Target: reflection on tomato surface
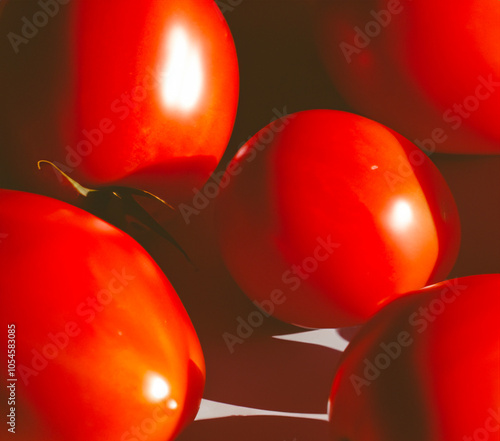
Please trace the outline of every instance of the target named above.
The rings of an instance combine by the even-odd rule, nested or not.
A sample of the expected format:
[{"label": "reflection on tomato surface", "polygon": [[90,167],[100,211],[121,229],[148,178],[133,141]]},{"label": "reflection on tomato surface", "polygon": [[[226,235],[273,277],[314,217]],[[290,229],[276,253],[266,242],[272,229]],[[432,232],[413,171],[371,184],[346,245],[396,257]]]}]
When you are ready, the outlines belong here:
[{"label": "reflection on tomato surface", "polygon": [[258,302],[274,302],[276,317],[294,324],[309,327],[339,327],[361,323],[388,301],[410,290],[417,289],[430,282],[443,280],[453,266],[459,248],[460,228],[454,200],[442,176],[426,156],[417,147],[395,132],[373,121],[350,113],[328,110],[311,110],[290,115],[260,131],[237,154],[226,172],[226,184],[215,204],[220,246],[226,264],[236,281],[250,298]]},{"label": "reflection on tomato surface", "polygon": [[[37,159],[52,160],[74,178],[88,184],[121,183],[147,189],[174,200],[191,192],[193,187],[202,185],[215,168],[225,149],[233,126],[238,98],[239,76],[235,49],[230,31],[216,4],[210,0],[143,1],[139,3],[112,1],[81,0],[57,6],[57,12],[42,29],[36,28],[33,38],[20,41],[11,37],[2,40],[0,52],[5,65],[0,78],[3,118],[0,127],[6,147],[2,151],[2,184],[17,188],[41,190],[34,177]],[[22,16],[35,21],[41,7],[36,3],[12,1],[5,6],[0,23],[5,33],[23,30]]]},{"label": "reflection on tomato surface", "polygon": [[496,44],[500,38],[500,3],[495,0],[467,0],[459,3],[448,0],[414,2],[401,0],[359,0],[347,3],[336,0],[322,4],[318,19],[320,23],[319,44],[325,63],[339,91],[356,111],[391,127],[426,149],[446,153],[500,154],[500,130],[496,120],[500,103],[500,54]]},{"label": "reflection on tomato surface", "polygon": [[[200,403],[205,380],[205,364],[199,341],[187,313],[170,283],[153,260],[140,245],[124,233],[86,212],[56,200],[23,192],[1,190],[0,195],[0,230],[4,233],[0,249],[0,262],[3,273],[0,282],[1,299],[0,316],[3,328],[13,329],[15,337],[16,417],[16,436],[23,441],[46,440],[91,440],[130,439],[147,436],[151,440],[172,440],[179,431],[194,419]],[[4,388],[0,394],[3,402],[7,402],[8,389]],[[7,367],[6,355],[2,355],[3,361]],[[2,339],[6,346],[7,333]]]}]

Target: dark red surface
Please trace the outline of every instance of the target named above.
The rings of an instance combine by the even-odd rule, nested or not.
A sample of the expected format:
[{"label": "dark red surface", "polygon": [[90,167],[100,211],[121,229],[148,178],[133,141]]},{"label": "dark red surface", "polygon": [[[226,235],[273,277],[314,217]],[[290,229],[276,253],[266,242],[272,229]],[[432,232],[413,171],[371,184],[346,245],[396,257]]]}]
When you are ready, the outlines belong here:
[{"label": "dark red surface", "polygon": [[361,329],[343,355],[333,384],[330,401],[331,440],[338,441],[348,439],[354,441],[445,440],[485,438],[491,440],[499,440],[498,421],[498,399],[500,392],[498,380],[500,357],[498,342],[498,319],[500,315],[500,274],[460,278],[436,284],[398,299],[382,310]]}]

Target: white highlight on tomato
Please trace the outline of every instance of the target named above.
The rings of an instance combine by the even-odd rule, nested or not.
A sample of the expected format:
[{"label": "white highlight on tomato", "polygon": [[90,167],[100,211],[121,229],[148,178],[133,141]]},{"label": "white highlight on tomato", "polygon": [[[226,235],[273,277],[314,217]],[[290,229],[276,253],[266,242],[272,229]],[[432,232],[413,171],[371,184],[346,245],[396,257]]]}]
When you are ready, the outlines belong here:
[{"label": "white highlight on tomato", "polygon": [[159,402],[164,400],[170,395],[171,389],[170,385],[165,378],[157,373],[153,372],[147,372],[144,378],[143,387],[143,391],[145,396],[149,401],[154,402]]},{"label": "white highlight on tomato", "polygon": [[167,403],[167,407],[172,410],[173,410],[177,409],[178,405],[177,401],[173,399],[169,399]]},{"label": "white highlight on tomato", "polygon": [[414,216],[413,211],[409,203],[404,200],[397,200],[394,204],[391,210],[390,219],[391,225],[394,229],[399,230],[405,230],[413,221]]},{"label": "white highlight on tomato", "polygon": [[167,36],[165,43],[165,51],[166,57],[160,70],[162,79],[161,90],[161,94],[163,105],[169,109],[187,112],[193,109],[196,105],[200,98],[204,81],[203,74],[203,67],[201,53],[199,46],[192,38],[183,26],[175,26]]}]

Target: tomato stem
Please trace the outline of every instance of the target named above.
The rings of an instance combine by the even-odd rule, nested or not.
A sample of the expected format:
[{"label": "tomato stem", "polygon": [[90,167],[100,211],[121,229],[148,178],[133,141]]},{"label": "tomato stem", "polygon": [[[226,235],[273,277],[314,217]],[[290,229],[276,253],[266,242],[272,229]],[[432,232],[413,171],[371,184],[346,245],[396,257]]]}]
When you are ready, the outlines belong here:
[{"label": "tomato stem", "polygon": [[47,160],[38,160],[37,165],[38,169],[41,170],[41,164],[44,163],[51,165],[54,168],[64,177],[65,177],[70,184],[77,190],[79,194],[85,197],[87,197],[90,192],[97,191],[97,190],[84,187],[79,183],[70,177],[58,167],[53,163]]},{"label": "tomato stem", "polygon": [[[73,179],[69,176],[53,163],[47,160],[38,160],[37,165],[38,169],[41,170],[41,164],[49,164],[55,169],[76,189],[79,194],[85,198],[88,211],[114,225],[121,229],[125,229],[125,217],[130,216],[145,227],[166,239],[182,253],[189,263],[193,264],[188,255],[172,236],[134,199],[134,196],[138,196],[156,200],[171,209],[175,211],[175,208],[157,196],[147,191],[123,186],[108,186],[95,189],[85,187]],[[114,209],[110,210],[111,201],[117,199],[121,202],[121,206],[119,210]]]}]

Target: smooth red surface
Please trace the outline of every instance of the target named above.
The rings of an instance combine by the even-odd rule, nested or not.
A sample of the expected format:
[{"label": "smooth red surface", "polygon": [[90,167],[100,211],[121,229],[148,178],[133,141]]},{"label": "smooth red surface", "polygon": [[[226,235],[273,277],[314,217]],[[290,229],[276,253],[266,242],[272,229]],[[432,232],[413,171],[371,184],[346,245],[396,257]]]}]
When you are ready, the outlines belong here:
[{"label": "smooth red surface", "polygon": [[[225,262],[236,281],[251,299],[261,302],[272,300],[273,291],[281,290],[286,300],[279,296],[274,316],[288,322],[307,327],[338,327],[358,324],[366,320],[384,304],[408,291],[420,288],[430,282],[444,280],[455,260],[459,247],[460,228],[456,206],[446,183],[430,160],[409,141],[378,123],[350,113],[328,110],[314,110],[294,114],[267,127],[252,138],[237,154],[226,174],[227,184],[216,201],[219,242]],[[321,240],[336,244],[328,258],[317,262],[317,269],[310,271],[295,270],[293,265],[314,268],[310,260]]]},{"label": "smooth red surface", "polygon": [[[500,439],[499,423],[500,389],[498,374],[500,366],[500,353],[498,327],[500,312],[500,274],[465,277],[435,284],[396,300],[381,311],[361,329],[344,353],[337,370],[330,398],[330,417],[331,439],[335,441],[421,441],[464,440],[487,439],[493,441]],[[382,354],[388,355],[383,346],[391,346],[394,355],[398,350],[393,343],[401,340],[405,345],[399,345],[399,355],[391,358],[384,369],[367,370],[368,362],[383,367]]]},{"label": "smooth red surface", "polygon": [[[457,2],[446,0],[413,2],[404,0],[372,1],[359,0],[351,2],[333,1],[318,14],[319,25],[319,46],[326,65],[341,94],[356,111],[391,127],[410,139],[422,141],[423,147],[445,153],[500,154],[500,131],[497,121],[500,104],[500,54],[498,50],[500,11],[500,4],[495,0],[468,0]],[[435,130],[443,130],[443,134],[436,135]]]},{"label": "smooth red surface", "polygon": [[[170,440],[195,417],[200,402],[205,379],[204,359],[196,333],[184,308],[170,283],[153,260],[140,245],[124,233],[86,212],[56,200],[23,192],[0,190],[0,230],[3,234],[0,246],[0,264],[3,272],[0,281],[1,302],[2,346],[7,347],[7,325],[14,323],[16,330],[16,438],[23,440],[133,440],[133,427],[139,427],[139,437],[148,436],[149,440]],[[168,383],[170,390],[155,398],[150,388],[155,381],[160,383],[160,392]],[[7,403],[7,390],[4,386],[0,394],[3,412]],[[51,335],[59,338],[61,343],[56,351]],[[2,365],[7,368],[6,351],[2,351]],[[45,357],[34,362],[35,352]],[[166,407],[173,407],[167,416]]]},{"label": "smooth red surface", "polygon": [[[203,184],[217,165],[226,147],[233,127],[238,99],[239,77],[235,47],[229,28],[216,3],[211,0],[147,0],[139,2],[78,0],[59,6],[59,12],[32,38],[14,48],[8,38],[2,40],[0,51],[3,67],[0,77],[1,109],[4,115],[0,127],[5,144],[0,157],[3,186],[40,192],[58,186],[52,172],[43,178],[35,169],[38,159],[54,161],[74,178],[88,185],[115,183],[130,185],[153,191],[173,202],[192,193],[192,189]],[[7,33],[22,30],[22,16],[29,19],[41,10],[37,2],[11,2],[4,8],[0,26]]]}]

